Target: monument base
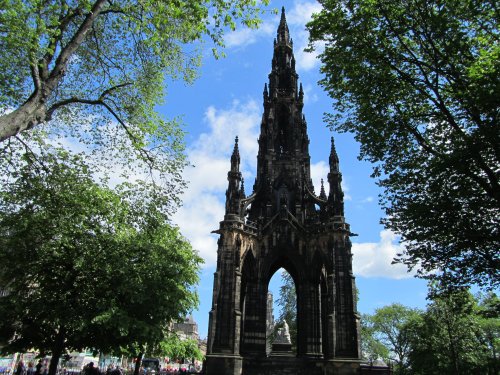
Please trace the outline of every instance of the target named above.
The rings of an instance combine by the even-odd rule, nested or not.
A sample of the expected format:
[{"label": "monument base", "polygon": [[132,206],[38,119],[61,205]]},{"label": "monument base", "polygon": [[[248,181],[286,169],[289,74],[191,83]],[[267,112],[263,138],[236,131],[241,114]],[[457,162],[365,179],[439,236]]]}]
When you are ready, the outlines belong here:
[{"label": "monument base", "polygon": [[243,358],[239,356],[223,354],[208,354],[206,357],[204,372],[204,374],[211,375],[242,375],[242,368]]},{"label": "monument base", "polygon": [[293,354],[292,348],[292,344],[290,343],[273,343],[271,353],[271,355],[281,355],[285,354],[285,355],[289,354]]},{"label": "monument base", "polygon": [[312,358],[297,357],[283,353],[280,355],[272,355],[266,358],[243,358],[243,370],[242,375],[360,375],[360,361],[355,359],[335,360],[327,360]]}]

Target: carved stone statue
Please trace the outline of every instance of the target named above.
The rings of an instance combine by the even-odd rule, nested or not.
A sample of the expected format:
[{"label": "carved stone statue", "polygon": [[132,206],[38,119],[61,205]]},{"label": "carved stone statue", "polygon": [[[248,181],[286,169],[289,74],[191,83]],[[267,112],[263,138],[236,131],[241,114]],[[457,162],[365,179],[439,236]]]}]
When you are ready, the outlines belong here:
[{"label": "carved stone statue", "polygon": [[291,343],[291,340],[289,331],[289,327],[286,321],[287,320],[283,320],[284,323],[283,328],[285,338],[287,341],[287,343]]},{"label": "carved stone statue", "polygon": [[285,320],[283,322],[283,327],[279,328],[278,328],[276,337],[274,343],[277,344],[291,344],[291,340],[289,331],[289,327]]}]

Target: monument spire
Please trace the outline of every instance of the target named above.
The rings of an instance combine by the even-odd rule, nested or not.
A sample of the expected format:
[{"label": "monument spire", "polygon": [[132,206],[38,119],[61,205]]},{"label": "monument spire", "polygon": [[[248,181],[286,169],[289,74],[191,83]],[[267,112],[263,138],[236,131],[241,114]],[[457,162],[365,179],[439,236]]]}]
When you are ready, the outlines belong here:
[{"label": "monument spire", "polygon": [[[359,320],[356,305],[355,283],[352,273],[350,227],[343,216],[343,197],[338,155],[332,138],[327,181],[330,189],[327,196],[323,180],[317,196],[312,183],[307,123],[303,113],[304,91],[298,80],[292,43],[283,7],[274,44],[271,71],[263,91],[263,110],[258,147],[256,179],[251,193],[246,196],[244,183],[240,170],[240,154],[236,137],[230,164],[226,194],[226,213],[218,228],[217,267],[214,277],[212,307],[209,317],[206,370],[206,375],[261,375],[265,373],[293,373],[297,375],[358,375],[362,372],[360,367]],[[295,354],[289,342],[269,346],[268,323],[268,294],[269,280],[279,268],[283,268],[292,276],[297,292],[297,333],[293,337]],[[272,348],[271,353],[266,353],[266,348]]]},{"label": "monument spire", "polygon": [[278,44],[283,43],[281,44],[286,44],[291,45],[291,41],[289,33],[289,31],[286,19],[285,10],[284,6],[283,5],[281,12],[281,17],[279,26],[277,32],[277,40]]}]

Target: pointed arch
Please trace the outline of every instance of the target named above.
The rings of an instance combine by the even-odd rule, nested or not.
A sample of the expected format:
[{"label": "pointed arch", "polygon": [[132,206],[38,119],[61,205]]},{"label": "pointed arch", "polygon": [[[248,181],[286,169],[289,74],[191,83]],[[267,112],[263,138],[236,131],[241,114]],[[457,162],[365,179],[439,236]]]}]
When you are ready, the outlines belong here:
[{"label": "pointed arch", "polygon": [[268,259],[261,273],[266,277],[263,281],[267,293],[269,287],[269,283],[274,274],[280,269],[283,268],[291,277],[295,286],[295,290],[297,301],[296,309],[297,325],[295,349],[296,355],[300,355],[303,346],[299,341],[302,333],[303,325],[300,318],[301,314],[302,304],[301,300],[302,280],[304,279],[305,271],[300,259],[296,255],[292,255],[292,252],[286,251],[285,249],[281,249],[281,251],[275,253],[275,255]]},{"label": "pointed arch", "polygon": [[299,273],[301,269],[298,262],[289,255],[282,254],[278,254],[269,261],[264,268],[263,273],[265,276],[264,284],[268,285],[270,280],[277,270],[281,268],[285,269],[291,276],[297,288],[299,284],[300,274]]},{"label": "pointed arch", "polygon": [[240,353],[247,353],[262,350],[259,345],[255,345],[255,337],[258,335],[261,328],[257,319],[259,312],[259,307],[262,302],[262,296],[259,292],[258,283],[258,266],[251,247],[249,247],[245,252],[241,266],[240,305],[241,320],[240,333]]},{"label": "pointed arch", "polygon": [[240,310],[244,315],[245,305],[245,300],[249,289],[248,285],[257,282],[257,275],[258,277],[257,268],[257,264],[251,246],[246,251],[244,255],[243,260],[240,267],[241,273],[240,302]]}]

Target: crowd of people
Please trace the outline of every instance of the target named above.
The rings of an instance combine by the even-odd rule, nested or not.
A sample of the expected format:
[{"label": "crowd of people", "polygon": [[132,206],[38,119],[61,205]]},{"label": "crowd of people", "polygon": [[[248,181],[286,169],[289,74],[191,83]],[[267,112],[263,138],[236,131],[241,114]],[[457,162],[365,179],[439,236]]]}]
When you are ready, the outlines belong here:
[{"label": "crowd of people", "polygon": [[14,374],[17,375],[47,375],[48,373],[48,367],[43,363],[41,359],[40,359],[36,365],[31,361],[26,365],[23,360],[20,360],[17,365]]},{"label": "crowd of people", "polygon": [[[111,364],[105,369],[101,369],[94,364],[94,362],[91,362],[84,366],[82,371],[78,371],[68,370],[64,368],[58,370],[57,374],[60,375],[132,375],[134,370],[132,364],[129,369],[123,368],[118,365]],[[169,366],[158,370],[160,371],[153,371],[149,368],[141,367],[138,375],[153,375],[155,372],[157,375],[166,374],[188,374],[199,373],[201,370],[201,366],[196,366],[192,365],[183,365]],[[16,365],[13,375],[48,375],[48,364],[40,359],[36,365],[31,361],[26,364],[22,359]]]},{"label": "crowd of people", "polygon": [[[99,368],[95,366],[93,362],[91,362],[84,366],[82,371],[67,370],[66,368],[62,368],[57,371],[57,375],[71,375],[76,373],[80,375],[125,375],[126,372],[122,370],[119,366],[109,365],[105,371],[100,370]],[[26,364],[22,359],[17,364],[14,371],[13,375],[48,375],[48,364],[44,363],[41,358],[36,365],[31,361]]]}]

